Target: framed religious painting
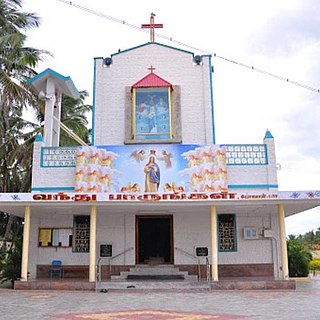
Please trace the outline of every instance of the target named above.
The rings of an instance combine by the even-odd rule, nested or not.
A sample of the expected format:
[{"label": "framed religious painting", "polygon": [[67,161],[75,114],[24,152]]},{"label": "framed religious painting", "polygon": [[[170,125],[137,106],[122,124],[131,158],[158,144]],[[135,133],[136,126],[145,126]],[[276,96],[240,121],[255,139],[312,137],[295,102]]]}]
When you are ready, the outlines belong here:
[{"label": "framed religious painting", "polygon": [[156,69],[151,66],[149,69],[151,72],[131,86],[130,90],[126,90],[126,123],[125,144],[150,143],[181,143],[181,115],[180,92],[180,87],[173,85],[153,72]]},{"label": "framed religious painting", "polygon": [[165,88],[136,88],[133,101],[133,134],[135,139],[142,140],[154,140],[169,139],[172,137],[171,122],[171,109],[170,88],[163,87]]}]

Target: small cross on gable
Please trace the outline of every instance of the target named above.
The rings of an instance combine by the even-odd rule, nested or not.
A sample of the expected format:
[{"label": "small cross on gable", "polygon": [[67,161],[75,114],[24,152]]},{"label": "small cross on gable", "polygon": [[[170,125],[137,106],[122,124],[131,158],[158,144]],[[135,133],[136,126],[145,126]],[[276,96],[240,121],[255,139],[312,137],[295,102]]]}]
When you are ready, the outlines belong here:
[{"label": "small cross on gable", "polygon": [[154,70],[155,70],[157,69],[151,65],[148,69],[148,71],[149,69],[152,74]]}]

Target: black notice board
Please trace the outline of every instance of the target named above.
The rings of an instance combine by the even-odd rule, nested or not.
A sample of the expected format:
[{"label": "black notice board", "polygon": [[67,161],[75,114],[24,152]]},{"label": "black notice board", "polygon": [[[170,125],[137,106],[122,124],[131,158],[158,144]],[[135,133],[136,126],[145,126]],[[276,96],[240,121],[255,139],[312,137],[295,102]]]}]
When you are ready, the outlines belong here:
[{"label": "black notice board", "polygon": [[112,257],[112,245],[110,244],[100,244],[100,257]]},{"label": "black notice board", "polygon": [[196,247],[196,256],[208,256],[208,247]]}]

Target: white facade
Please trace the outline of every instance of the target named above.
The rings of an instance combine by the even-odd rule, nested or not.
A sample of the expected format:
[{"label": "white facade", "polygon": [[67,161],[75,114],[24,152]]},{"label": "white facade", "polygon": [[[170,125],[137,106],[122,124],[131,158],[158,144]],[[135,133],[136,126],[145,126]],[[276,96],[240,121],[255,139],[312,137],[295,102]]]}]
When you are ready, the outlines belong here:
[{"label": "white facade", "polygon": [[[126,119],[128,111],[127,95],[132,85],[149,73],[149,67],[154,65],[156,74],[180,89],[181,115],[181,130],[182,144],[194,144],[207,145],[215,142],[212,91],[212,72],[210,56],[203,56],[201,64],[195,64],[193,53],[155,43],[149,43],[112,55],[112,64],[106,66],[103,58],[95,58],[95,86],[93,119],[94,145],[124,145],[126,138]],[[112,260],[112,265],[131,266],[137,264],[137,234],[135,220],[138,215],[169,215],[173,217],[172,263],[176,265],[194,265],[198,262],[194,254],[196,247],[207,247],[211,253],[210,203],[198,205],[192,203],[184,204],[163,204],[157,203],[148,205],[138,204],[125,204],[120,202],[117,206],[105,204],[97,207],[96,249],[103,243],[113,244],[113,255],[121,255]],[[224,206],[217,206],[217,214],[233,214],[236,218],[236,249],[231,252],[218,252],[218,265],[260,265],[267,264],[273,266],[275,279],[281,277],[280,270],[281,250],[279,242],[278,213],[276,204],[270,206],[244,205],[239,206],[228,203]],[[29,263],[30,278],[37,278],[37,266],[50,264],[52,260],[62,260],[64,264],[89,266],[91,254],[74,252],[72,247],[38,247],[39,228],[73,228],[74,215],[90,215],[90,206],[51,207],[32,209]],[[230,151],[229,155],[235,162],[227,166],[229,192],[248,194],[277,193],[277,181],[275,151],[272,136],[266,136],[264,141],[256,145],[266,149],[265,163],[261,164],[254,163],[238,164],[239,157]],[[70,192],[74,191],[75,175],[75,166],[60,166],[51,155],[51,163],[46,162],[45,155],[58,149],[47,147],[41,139],[35,143],[34,150],[32,191],[37,193]],[[245,227],[255,228],[258,233],[257,239],[245,239],[244,232]],[[270,230],[272,237],[263,237],[265,229]],[[203,265],[205,260],[200,260]]]},{"label": "white facade", "polygon": [[[140,244],[142,229],[138,218],[152,219],[156,217],[170,220],[170,240],[161,238],[160,242],[170,241],[170,259],[163,258],[165,263],[175,265],[192,273],[196,270],[198,262],[204,267],[206,262],[205,257],[196,257],[195,252],[197,247],[208,247],[208,258],[212,268],[214,281],[221,277],[244,277],[257,276],[276,279],[288,279],[285,242],[284,213],[290,215],[319,205],[319,194],[311,200],[304,198],[294,200],[291,195],[282,196],[278,190],[275,148],[272,135],[268,130],[263,140],[254,144],[226,145],[227,175],[227,192],[215,192],[195,201],[188,198],[178,200],[140,201],[136,198],[116,201],[106,195],[94,194],[96,202],[69,201],[75,199],[76,149],[71,147],[54,147],[39,136],[34,145],[32,181],[32,195],[24,199],[22,195],[15,203],[15,215],[24,215],[27,225],[25,232],[22,278],[36,279],[46,276],[52,260],[61,260],[65,266],[89,267],[89,281],[94,281],[96,264],[98,260],[100,244],[112,244],[112,257],[104,262],[112,267],[105,271],[107,276],[113,275],[148,260],[140,257],[141,252],[147,248]],[[195,62],[193,53],[152,42],[111,55],[111,59],[95,58],[94,71],[93,124],[93,142],[95,146],[127,146],[137,144],[138,149],[141,142],[130,138],[133,126],[132,115],[132,86],[150,73],[150,68],[155,68],[154,73],[173,86],[172,109],[178,121],[171,123],[175,136],[162,144],[201,145],[216,144],[214,133],[214,113],[211,56],[203,56]],[[85,252],[76,252],[74,243],[77,230],[74,218],[78,216],[90,218],[90,249]],[[42,246],[40,232],[46,230],[71,230],[73,244],[53,246],[50,241]],[[220,245],[223,241],[222,220],[230,216],[233,245],[232,250],[226,250]],[[144,144],[158,145],[162,141],[144,140]],[[144,241],[158,241],[147,236]]]}]

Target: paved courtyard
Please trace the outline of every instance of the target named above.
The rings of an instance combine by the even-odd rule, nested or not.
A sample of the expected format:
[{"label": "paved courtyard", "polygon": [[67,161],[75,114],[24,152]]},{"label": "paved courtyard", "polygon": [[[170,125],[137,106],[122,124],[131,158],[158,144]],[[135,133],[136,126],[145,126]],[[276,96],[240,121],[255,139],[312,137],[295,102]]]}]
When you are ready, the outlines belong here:
[{"label": "paved courtyard", "polygon": [[4,288],[0,289],[0,319],[4,320],[17,319],[28,319],[32,320],[41,319],[113,320],[143,320],[147,319],[168,320],[178,319],[183,320],[209,320],[213,319],[218,320],[246,319],[255,320],[261,319],[294,320],[315,320],[320,319],[320,277],[315,277],[309,280],[297,280],[297,290],[293,291],[198,291],[191,292],[163,291],[159,292],[149,291],[136,292],[132,291],[110,292],[104,293],[96,292],[36,291],[16,291]]}]

